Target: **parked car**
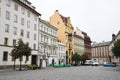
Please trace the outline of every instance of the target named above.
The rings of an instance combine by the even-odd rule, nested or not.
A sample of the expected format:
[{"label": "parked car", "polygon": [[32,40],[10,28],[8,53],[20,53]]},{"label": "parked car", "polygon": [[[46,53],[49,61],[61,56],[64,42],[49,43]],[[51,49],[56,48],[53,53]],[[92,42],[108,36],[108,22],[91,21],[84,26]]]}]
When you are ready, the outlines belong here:
[{"label": "parked car", "polygon": [[105,63],[104,62],[103,66],[108,67],[116,67],[116,64],[112,63],[107,63],[109,62]]},{"label": "parked car", "polygon": [[92,65],[93,63],[93,61],[91,60],[86,60],[85,63],[85,65]]},{"label": "parked car", "polygon": [[99,63],[97,62],[93,62],[92,66],[99,66]]}]

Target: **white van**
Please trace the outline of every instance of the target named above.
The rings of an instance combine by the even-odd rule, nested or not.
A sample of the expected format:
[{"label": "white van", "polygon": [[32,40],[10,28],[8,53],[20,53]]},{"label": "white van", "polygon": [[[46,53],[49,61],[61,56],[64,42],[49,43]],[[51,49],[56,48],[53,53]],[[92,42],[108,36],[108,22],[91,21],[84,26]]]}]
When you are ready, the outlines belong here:
[{"label": "white van", "polygon": [[92,65],[93,64],[93,60],[86,60],[85,63],[85,65]]}]

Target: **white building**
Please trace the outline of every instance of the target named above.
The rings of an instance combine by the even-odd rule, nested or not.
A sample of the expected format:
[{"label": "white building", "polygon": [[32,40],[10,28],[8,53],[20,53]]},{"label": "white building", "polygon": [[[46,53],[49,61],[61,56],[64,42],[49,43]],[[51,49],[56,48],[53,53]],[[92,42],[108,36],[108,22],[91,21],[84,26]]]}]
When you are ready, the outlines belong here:
[{"label": "white building", "polygon": [[58,42],[58,60],[59,62],[57,63],[61,64],[64,63],[62,64],[66,64],[66,45],[65,44],[60,42],[59,40]]},{"label": "white building", "polygon": [[39,21],[39,53],[41,57],[41,61],[42,60],[40,63],[42,64],[42,67],[46,67],[48,64],[52,64],[52,60],[54,60],[54,63],[57,63],[58,62],[57,51],[58,44],[57,41],[57,31],[58,29],[50,24],[50,23],[41,19]]},{"label": "white building", "polygon": [[[38,53],[38,24],[39,16],[42,15],[35,10],[35,9],[28,0],[0,0],[0,64],[1,68],[3,66],[9,65],[9,66],[13,65],[12,57],[9,55],[13,47],[13,44],[14,46],[19,38],[20,38],[32,48],[32,56],[29,57],[29,62],[28,60],[27,64],[34,64],[38,65],[37,57]],[[25,59],[23,58],[22,64],[25,64]],[[17,66],[19,64],[19,60],[17,60],[16,62]]]}]

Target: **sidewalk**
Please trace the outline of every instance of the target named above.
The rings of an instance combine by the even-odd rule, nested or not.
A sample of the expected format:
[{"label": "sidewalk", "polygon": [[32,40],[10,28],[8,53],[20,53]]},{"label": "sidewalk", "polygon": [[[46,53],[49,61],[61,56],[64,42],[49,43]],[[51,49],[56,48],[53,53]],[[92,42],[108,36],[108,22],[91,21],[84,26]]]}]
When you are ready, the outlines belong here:
[{"label": "sidewalk", "polygon": [[0,72],[9,71],[15,71],[17,70],[9,69],[0,69]]}]

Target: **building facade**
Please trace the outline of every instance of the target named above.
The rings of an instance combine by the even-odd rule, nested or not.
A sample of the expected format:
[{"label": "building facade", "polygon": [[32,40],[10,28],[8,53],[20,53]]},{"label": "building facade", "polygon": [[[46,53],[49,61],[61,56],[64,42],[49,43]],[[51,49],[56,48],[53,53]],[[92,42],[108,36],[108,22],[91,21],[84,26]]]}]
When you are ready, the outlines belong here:
[{"label": "building facade", "polygon": [[109,60],[109,47],[110,41],[106,42],[98,43],[93,43],[92,46],[92,58],[97,60],[101,63],[110,61]]},{"label": "building facade", "polygon": [[59,62],[57,63],[62,64],[66,64],[66,45],[62,43],[60,42],[62,41],[58,41],[58,60]]},{"label": "building facade", "polygon": [[87,34],[88,33],[83,32],[82,33],[84,36],[84,40],[85,50],[84,48],[85,54],[89,55],[88,56],[90,60],[91,58],[91,42],[92,42],[90,38]]},{"label": "building facade", "polygon": [[80,35],[75,32],[74,35],[74,53],[80,54],[80,55],[84,54],[84,40]]},{"label": "building facade", "polygon": [[[12,50],[14,45],[17,43],[18,39],[22,39],[24,43],[27,43],[32,50],[32,54],[29,58],[28,62],[26,64],[35,64],[37,65],[38,61],[37,63],[38,47],[38,19],[40,15],[41,17],[41,14],[36,11],[34,6],[32,6],[32,5],[29,1],[25,0],[0,0],[0,28],[1,26],[0,33],[0,54],[1,52],[0,57],[0,66],[9,66],[13,65],[12,57],[10,56],[11,50]],[[25,64],[25,60],[23,57],[22,65],[23,64]],[[17,60],[16,62],[17,66],[19,64],[19,60]]]},{"label": "building facade", "polygon": [[112,36],[112,41],[110,42],[109,49],[110,61],[110,62],[114,62],[118,63],[120,60],[120,58],[116,58],[112,52],[112,47],[114,47],[114,42],[118,40],[119,38],[120,40],[120,31],[115,35],[114,33]]},{"label": "building facade", "polygon": [[58,63],[58,50],[57,35],[57,30],[59,30],[55,27],[51,25],[51,24],[44,20],[40,19],[39,22],[39,53],[41,57],[42,63],[41,62],[42,66],[42,67],[46,67],[47,65],[52,64],[52,60],[54,60],[55,63]]},{"label": "building facade", "polygon": [[65,17],[60,14],[59,13],[57,9],[54,14],[50,17],[50,23],[57,28],[58,28],[58,33],[57,31],[58,39],[59,40],[63,43],[66,44],[66,63],[69,64],[67,63],[72,63],[72,56],[74,52],[74,37],[73,39],[74,35],[74,30],[70,20],[70,17]]}]

